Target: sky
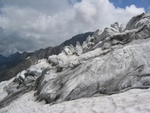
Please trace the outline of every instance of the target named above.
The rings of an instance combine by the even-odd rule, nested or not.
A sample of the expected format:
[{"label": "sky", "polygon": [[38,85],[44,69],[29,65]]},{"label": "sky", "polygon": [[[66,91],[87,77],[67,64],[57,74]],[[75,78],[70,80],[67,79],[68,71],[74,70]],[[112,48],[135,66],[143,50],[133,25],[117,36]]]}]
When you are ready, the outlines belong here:
[{"label": "sky", "polygon": [[108,27],[114,22],[118,22],[124,25],[134,16],[150,10],[150,0],[0,0],[0,54],[7,56],[14,53],[18,51],[23,53],[24,51],[31,52],[37,50],[41,48],[45,48],[51,46],[56,46],[66,40],[70,39],[71,37],[80,33],[84,33],[90,31],[95,31],[98,29],[103,30],[103,28]]}]

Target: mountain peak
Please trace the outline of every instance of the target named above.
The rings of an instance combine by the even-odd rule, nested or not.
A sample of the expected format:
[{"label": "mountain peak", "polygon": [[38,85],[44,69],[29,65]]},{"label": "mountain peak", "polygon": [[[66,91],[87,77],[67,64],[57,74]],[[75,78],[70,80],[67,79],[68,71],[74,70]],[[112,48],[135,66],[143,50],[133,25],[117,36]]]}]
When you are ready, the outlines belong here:
[{"label": "mountain peak", "polygon": [[4,57],[1,53],[0,56],[0,57]]}]

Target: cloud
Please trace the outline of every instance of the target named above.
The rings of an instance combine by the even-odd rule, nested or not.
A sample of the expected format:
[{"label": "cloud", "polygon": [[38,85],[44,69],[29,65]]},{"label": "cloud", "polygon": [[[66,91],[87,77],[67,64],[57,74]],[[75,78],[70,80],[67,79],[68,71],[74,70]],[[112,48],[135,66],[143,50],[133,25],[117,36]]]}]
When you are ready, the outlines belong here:
[{"label": "cloud", "polygon": [[96,12],[96,7],[92,4],[88,2],[84,1],[80,3],[74,5],[74,10],[76,11],[75,15],[76,13],[76,19],[82,22],[83,23],[87,24],[91,23],[91,25],[93,21],[95,16],[96,16],[97,10]]},{"label": "cloud", "polygon": [[24,51],[33,51],[37,49],[44,48],[49,46],[53,46],[57,45],[66,40],[79,33],[82,33],[88,31],[94,31],[97,29],[102,29],[107,26],[117,21],[120,23],[126,24],[126,23],[131,17],[146,11],[142,8],[138,8],[134,5],[128,6],[125,9],[121,8],[115,8],[115,6],[107,0],[84,0],[77,2],[80,0],[54,0],[56,1],[48,0],[10,0],[2,0],[3,5],[0,9],[1,14],[0,15],[0,53],[6,55],[11,54],[17,51],[23,52]]}]

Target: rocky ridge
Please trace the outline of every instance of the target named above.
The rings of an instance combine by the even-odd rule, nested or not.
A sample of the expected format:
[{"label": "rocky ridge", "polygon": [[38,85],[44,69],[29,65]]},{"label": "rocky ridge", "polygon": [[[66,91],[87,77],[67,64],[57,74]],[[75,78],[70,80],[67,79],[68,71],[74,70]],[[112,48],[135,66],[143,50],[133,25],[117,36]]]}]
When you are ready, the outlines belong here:
[{"label": "rocky ridge", "polygon": [[6,80],[8,80],[16,76],[19,72],[27,69],[32,65],[39,60],[45,58],[49,58],[47,57],[53,54],[59,54],[62,50],[64,46],[71,45],[69,44],[75,45],[75,44],[78,40],[82,45],[83,41],[85,41],[87,37],[88,36],[93,34],[93,32],[86,32],[88,33],[80,34],[79,34],[64,42],[58,46],[54,47],[50,47],[43,49],[38,50],[34,52],[28,53],[30,52],[18,53],[18,52],[14,54],[7,57],[1,56],[0,57],[0,82]]}]

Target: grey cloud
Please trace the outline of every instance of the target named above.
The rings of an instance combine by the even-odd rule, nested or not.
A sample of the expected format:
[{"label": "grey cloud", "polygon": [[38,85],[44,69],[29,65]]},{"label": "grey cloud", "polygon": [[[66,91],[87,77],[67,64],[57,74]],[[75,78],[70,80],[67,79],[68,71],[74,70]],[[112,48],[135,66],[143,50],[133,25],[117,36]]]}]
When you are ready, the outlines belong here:
[{"label": "grey cloud", "polygon": [[43,12],[49,14],[54,14],[59,12],[60,11],[67,9],[69,6],[68,1],[66,0],[1,0],[2,3],[7,5],[8,6],[17,6],[21,8],[32,8],[38,11]]},{"label": "grey cloud", "polygon": [[17,51],[23,52],[24,51],[30,51],[28,50],[32,51],[37,49],[39,45],[40,46],[41,46],[40,43],[39,44],[36,40],[35,42],[35,37],[31,37],[29,38],[25,37],[21,37],[18,33],[14,33],[10,34],[9,35],[4,33],[5,32],[1,30],[0,33],[1,37],[0,38],[0,53],[5,54],[3,55],[8,55],[13,53]]}]

